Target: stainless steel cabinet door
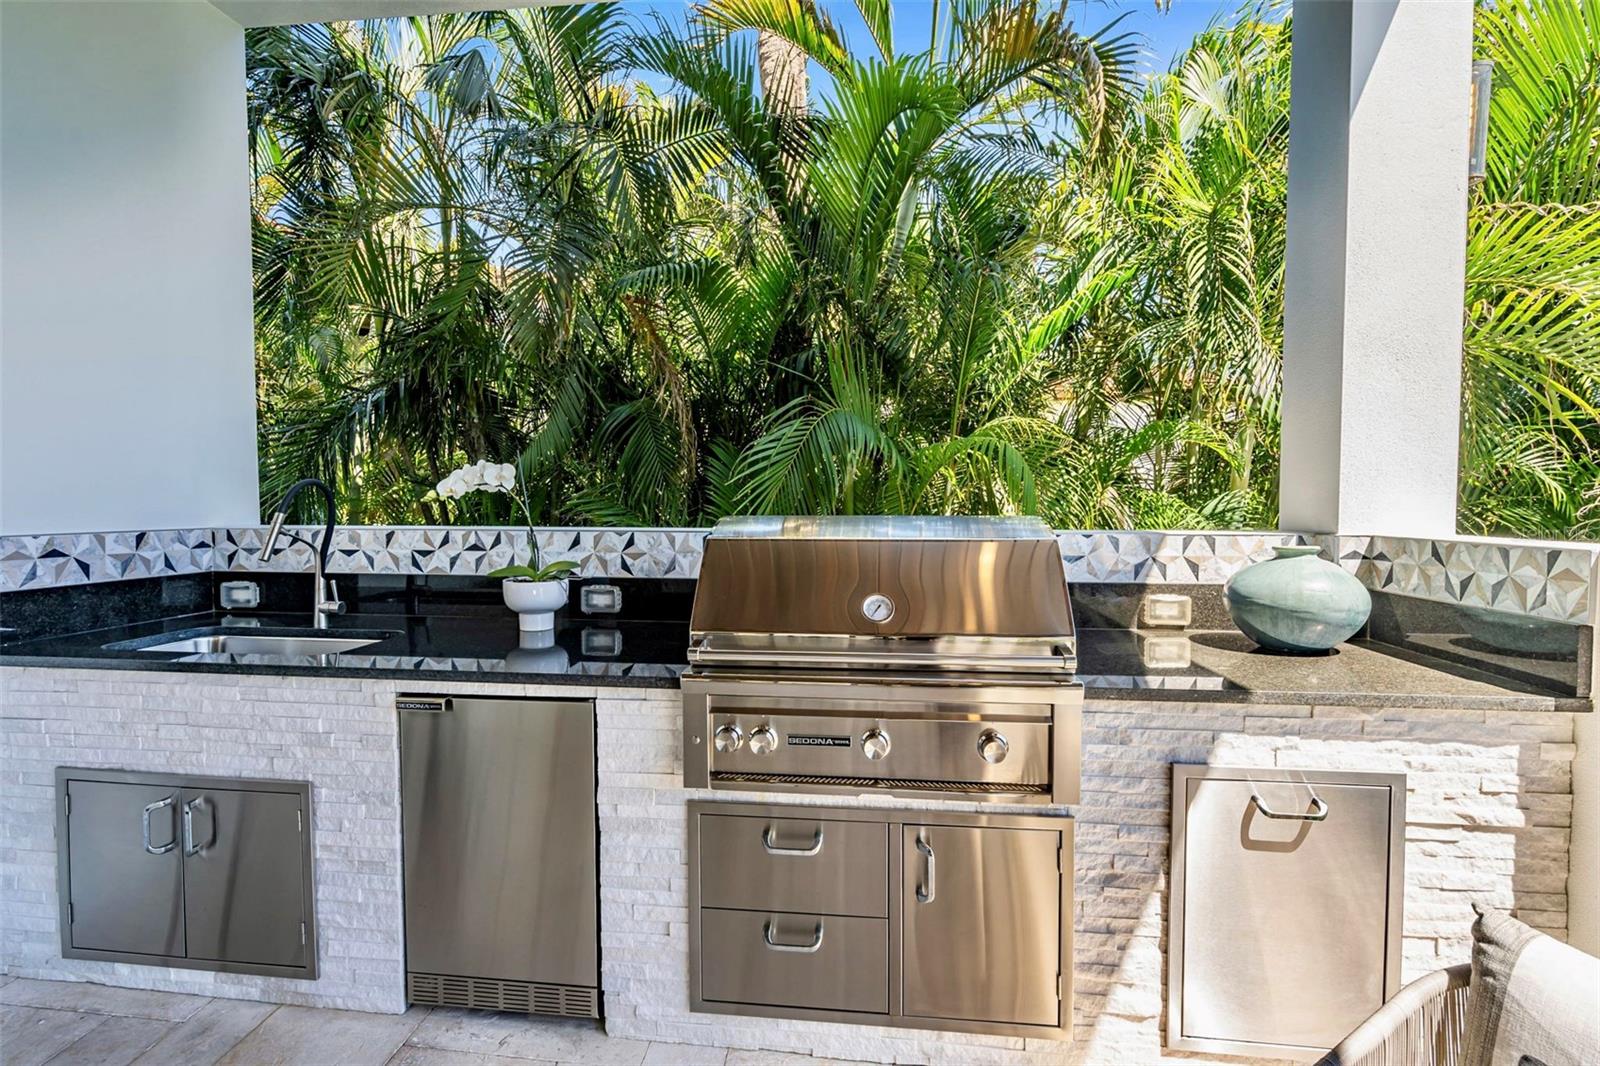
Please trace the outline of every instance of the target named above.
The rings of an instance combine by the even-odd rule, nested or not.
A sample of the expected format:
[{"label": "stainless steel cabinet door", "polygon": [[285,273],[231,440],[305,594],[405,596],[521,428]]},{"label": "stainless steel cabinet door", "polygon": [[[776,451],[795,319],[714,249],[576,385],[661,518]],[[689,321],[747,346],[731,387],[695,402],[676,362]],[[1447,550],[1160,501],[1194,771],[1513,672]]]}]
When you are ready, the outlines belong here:
[{"label": "stainless steel cabinet door", "polygon": [[78,949],[180,957],[185,953],[183,872],[179,830],[179,791],[173,787],[75,780],[68,782],[68,856],[71,946]]},{"label": "stainless steel cabinet door", "polygon": [[306,945],[301,801],[298,794],[208,789],[183,789],[181,810],[188,953],[191,958],[267,965],[304,966]]},{"label": "stainless steel cabinet door", "polygon": [[449,711],[400,713],[407,969],[413,972],[590,986],[598,985],[597,864],[595,849],[594,712],[591,704],[531,700],[455,699]]},{"label": "stainless steel cabinet door", "polygon": [[901,979],[905,1016],[1043,1025],[1058,1025],[1061,956],[1059,834],[1053,831],[923,825],[902,826],[902,912]]},{"label": "stainless steel cabinet door", "polygon": [[1399,918],[1390,856],[1401,828],[1392,821],[1394,791],[1391,787],[1259,780],[1176,778],[1182,809],[1182,853],[1175,865],[1175,892],[1182,908],[1180,945],[1181,1039],[1314,1048],[1328,1048],[1384,1003],[1391,961],[1390,928]]}]

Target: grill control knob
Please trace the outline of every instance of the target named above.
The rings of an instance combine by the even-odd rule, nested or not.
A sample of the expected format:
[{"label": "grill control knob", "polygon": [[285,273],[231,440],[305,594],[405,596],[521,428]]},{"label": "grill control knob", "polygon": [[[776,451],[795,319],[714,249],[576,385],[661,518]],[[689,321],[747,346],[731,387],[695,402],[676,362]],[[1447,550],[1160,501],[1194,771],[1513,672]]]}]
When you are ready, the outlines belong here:
[{"label": "grill control knob", "polygon": [[994,729],[986,729],[979,736],[977,744],[977,751],[984,761],[991,764],[998,764],[1006,758],[1009,748],[1008,742],[1004,736]]},{"label": "grill control knob", "polygon": [[889,754],[891,747],[891,739],[887,732],[879,728],[871,728],[862,735],[862,744],[863,752],[869,760],[876,761],[883,759]]},{"label": "grill control knob", "polygon": [[720,752],[735,752],[743,745],[743,736],[741,731],[736,725],[724,724],[716,729],[713,737],[716,750]]},{"label": "grill control knob", "polygon": [[770,726],[763,725],[753,730],[748,739],[749,751],[755,755],[765,755],[770,753],[776,748],[778,739],[776,733]]}]

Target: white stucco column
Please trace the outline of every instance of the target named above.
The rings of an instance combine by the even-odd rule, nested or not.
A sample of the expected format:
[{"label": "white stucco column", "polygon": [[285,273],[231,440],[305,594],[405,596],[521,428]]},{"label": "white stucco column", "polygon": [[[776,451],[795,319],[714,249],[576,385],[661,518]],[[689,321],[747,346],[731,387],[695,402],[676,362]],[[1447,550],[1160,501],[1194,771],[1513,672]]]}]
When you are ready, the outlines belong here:
[{"label": "white stucco column", "polygon": [[1282,428],[1281,527],[1301,531],[1433,536],[1455,534],[1473,5],[1465,0],[1297,0],[1294,4]]},{"label": "white stucco column", "polygon": [[0,534],[140,530],[254,523],[259,519],[251,261],[250,178],[246,127],[244,31],[209,4],[171,0],[144,2],[13,3],[0,0],[0,225],[5,235],[0,267]]}]

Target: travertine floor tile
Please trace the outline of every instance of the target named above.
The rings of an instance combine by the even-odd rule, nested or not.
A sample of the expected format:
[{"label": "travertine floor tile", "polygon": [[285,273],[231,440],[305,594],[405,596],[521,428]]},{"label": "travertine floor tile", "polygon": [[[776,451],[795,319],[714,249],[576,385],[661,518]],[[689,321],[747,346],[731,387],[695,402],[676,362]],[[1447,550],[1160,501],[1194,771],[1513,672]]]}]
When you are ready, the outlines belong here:
[{"label": "travertine floor tile", "polygon": [[728,1052],[725,1066],[870,1066],[870,1064],[856,1063],[852,1060],[822,1059],[800,1054],[761,1050],[757,1051],[735,1049]]},{"label": "travertine floor tile", "polygon": [[177,1023],[147,1018],[105,1017],[100,1024],[49,1060],[49,1066],[128,1066],[165,1036]]},{"label": "travertine floor tile", "polygon": [[417,1028],[408,1042],[414,1045],[527,1059],[598,1066],[641,1066],[648,1045],[642,1041],[607,1038],[595,1022],[476,1012],[449,1008],[436,1008]]},{"label": "travertine floor tile", "polygon": [[5,1066],[38,1066],[107,1020],[103,1015],[99,1015],[19,1006],[0,1006],[0,1046]]},{"label": "travertine floor tile", "polygon": [[389,1062],[387,1066],[556,1066],[556,1064],[489,1054],[456,1051],[407,1045],[401,1048]]},{"label": "travertine floor tile", "polygon": [[643,1061],[643,1066],[724,1066],[728,1055],[727,1049],[687,1044],[651,1042]]},{"label": "travertine floor tile", "polygon": [[16,1005],[128,1017],[150,1018],[167,1021],[182,1021],[192,1016],[210,1000],[206,997],[175,993],[113,987],[82,982],[48,981],[19,978],[0,988],[0,1004]]},{"label": "travertine floor tile", "polygon": [[416,1008],[400,1016],[304,1007],[286,1006],[277,1009],[219,1061],[226,1066],[383,1066],[416,1027],[424,1011]]},{"label": "travertine floor tile", "polygon": [[136,1061],[140,1066],[211,1066],[267,1018],[276,1008],[275,1004],[219,999],[210,1002],[188,1020],[173,1026],[160,1041]]}]

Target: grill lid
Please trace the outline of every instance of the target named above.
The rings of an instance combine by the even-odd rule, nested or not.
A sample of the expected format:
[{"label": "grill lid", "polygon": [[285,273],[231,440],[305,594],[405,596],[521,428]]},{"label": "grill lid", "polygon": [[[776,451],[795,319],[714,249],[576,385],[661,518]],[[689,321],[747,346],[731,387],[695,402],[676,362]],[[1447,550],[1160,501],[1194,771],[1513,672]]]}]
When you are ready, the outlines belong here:
[{"label": "grill lid", "polygon": [[691,662],[781,666],[854,665],[919,669],[942,668],[1072,669],[1075,631],[1059,547],[1049,526],[1034,518],[874,516],[871,517],[724,518],[707,537],[691,620]]}]

